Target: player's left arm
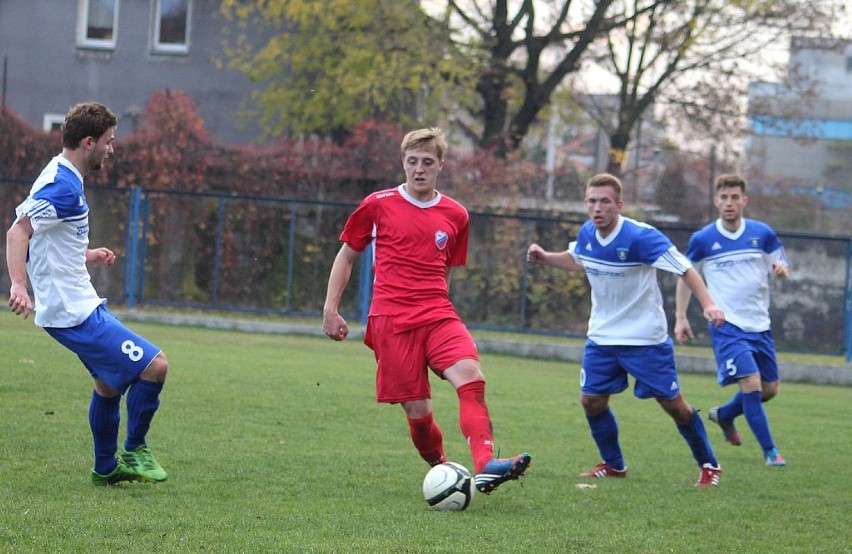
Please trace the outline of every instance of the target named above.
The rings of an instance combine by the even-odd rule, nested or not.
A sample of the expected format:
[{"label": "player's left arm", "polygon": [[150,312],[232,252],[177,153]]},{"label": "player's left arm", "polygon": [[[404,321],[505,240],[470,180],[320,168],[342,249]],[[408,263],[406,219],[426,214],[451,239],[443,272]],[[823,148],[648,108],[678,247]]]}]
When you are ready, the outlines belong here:
[{"label": "player's left arm", "polygon": [[680,277],[698,301],[702,307],[705,319],[718,327],[724,323],[725,317],[723,312],[715,303],[709,293],[702,277],[694,267],[691,267]]},{"label": "player's left arm", "polygon": [[765,258],[770,268],[770,272],[777,278],[786,278],[789,273],[789,265],[785,249],[780,240],[772,229],[767,227],[764,245]]},{"label": "player's left arm", "polygon": [[453,267],[466,265],[467,261],[469,234],[470,230],[469,223],[469,217],[465,209],[459,213],[459,218],[456,223],[457,229],[456,234],[451,234],[452,242],[445,268],[445,279],[448,293],[450,285],[452,270]]},{"label": "player's left arm", "polygon": [[694,335],[687,317],[687,313],[688,305],[692,295],[690,290],[686,285],[683,279],[679,278],[676,285],[676,293],[675,297],[676,301],[674,335],[679,344],[685,344],[689,339],[694,338]]},{"label": "player's left arm", "polygon": [[774,262],[771,267],[773,275],[777,278],[786,278],[789,273],[789,268],[787,264],[783,262]]},{"label": "player's left arm", "polygon": [[[694,338],[694,334],[689,323],[687,315],[688,305],[693,294],[682,278],[678,278],[676,286],[675,301],[675,318],[674,335],[679,344],[684,344],[690,339]],[[697,272],[703,256],[700,250],[700,241],[698,237],[698,233],[694,233],[690,238],[685,256],[693,263],[693,267]]]},{"label": "player's left arm", "polygon": [[781,247],[769,254],[769,258],[771,273],[777,278],[786,278],[789,273],[789,267],[785,251],[783,247]]},{"label": "player's left arm", "polygon": [[[640,259],[645,263],[654,267],[677,274],[701,305],[705,319],[717,327],[721,326],[725,321],[724,313],[715,303],[711,296],[701,275],[692,264],[690,260],[675,247],[667,237],[653,227],[648,227],[641,243],[647,248],[644,256],[640,251]],[[656,260],[651,262],[646,261],[659,253],[662,252]],[[685,291],[681,291],[682,300],[687,300]],[[683,303],[681,307],[685,311],[687,306]]]}]

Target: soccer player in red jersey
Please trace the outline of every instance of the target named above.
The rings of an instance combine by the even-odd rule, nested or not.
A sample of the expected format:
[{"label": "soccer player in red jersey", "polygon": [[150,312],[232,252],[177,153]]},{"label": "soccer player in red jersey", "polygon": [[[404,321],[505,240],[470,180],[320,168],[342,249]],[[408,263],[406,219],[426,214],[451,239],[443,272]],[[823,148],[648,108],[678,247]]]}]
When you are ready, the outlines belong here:
[{"label": "soccer player in red jersey", "polygon": [[374,286],[364,344],[373,349],[377,362],[376,386],[377,402],[401,405],[408,421],[412,440],[421,457],[431,466],[445,462],[442,431],[434,419],[428,369],[451,384],[459,397],[461,430],[468,442],[474,465],[476,487],[480,492],[489,493],[505,481],[519,478],[530,464],[530,454],[523,453],[511,458],[494,458],[492,425],[485,400],[485,380],[474,341],[452,305],[448,292],[451,268],[466,264],[469,227],[468,213],[462,205],[436,190],[437,178],[444,165],[445,140],[443,132],[436,127],[409,132],[402,141],[401,152],[406,182],[396,187],[376,192],[366,197],[348,219],[340,236],[343,243],[331,269],[323,313],[323,331],[330,338],[339,342],[348,336],[349,326],[338,312],[339,303],[350,277],[354,262],[371,242],[374,248]]}]

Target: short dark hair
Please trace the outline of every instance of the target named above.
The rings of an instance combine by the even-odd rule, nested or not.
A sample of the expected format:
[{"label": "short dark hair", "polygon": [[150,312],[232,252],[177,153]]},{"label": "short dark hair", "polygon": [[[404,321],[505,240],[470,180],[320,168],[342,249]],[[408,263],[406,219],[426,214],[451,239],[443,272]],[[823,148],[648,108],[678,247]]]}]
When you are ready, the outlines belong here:
[{"label": "short dark hair", "polygon": [[746,182],[744,178],[735,174],[724,174],[717,177],[715,184],[715,190],[717,192],[725,188],[741,188],[744,195],[746,191]]},{"label": "short dark hair", "polygon": [[87,137],[98,139],[105,134],[108,130],[117,126],[117,116],[104,105],[96,102],[87,102],[75,105],[67,112],[62,128],[62,138],[63,146],[70,149],[75,149],[79,147],[81,141]]}]

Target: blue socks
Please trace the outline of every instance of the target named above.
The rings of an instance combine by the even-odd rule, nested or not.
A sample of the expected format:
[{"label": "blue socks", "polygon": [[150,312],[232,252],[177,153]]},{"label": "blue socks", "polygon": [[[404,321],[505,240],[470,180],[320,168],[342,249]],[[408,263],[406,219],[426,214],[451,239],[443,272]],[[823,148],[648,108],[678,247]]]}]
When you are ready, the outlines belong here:
[{"label": "blue socks", "polygon": [[749,393],[738,391],[729,402],[719,407],[718,414],[720,419],[731,421],[740,415],[744,416],[750,428],[764,452],[775,448],[775,444],[772,438],[767,417],[763,404],[761,391],[756,391]]},{"label": "blue socks", "polygon": [[[618,440],[618,427],[614,415],[608,407],[604,412],[595,416],[586,416],[593,437],[604,461],[607,465],[615,469],[620,470],[625,468],[621,449]],[[677,425],[678,430],[686,441],[698,465],[710,464],[714,467],[719,467],[718,461],[715,456],[707,436],[706,430],[697,410],[693,410],[692,417],[686,425]]]},{"label": "blue socks", "polygon": [[743,402],[743,393],[739,389],[732,398],[725,404],[719,407],[718,412],[719,418],[728,421],[732,421],[737,417],[744,413]]},{"label": "blue socks", "polygon": [[132,450],[142,445],[146,444],[145,437],[150,427],[151,422],[159,405],[159,396],[164,384],[138,379],[130,388],[126,396],[128,419],[127,437],[124,445],[126,450]]},{"label": "blue socks", "polygon": [[618,440],[618,428],[616,420],[612,411],[608,408],[603,412],[594,416],[586,416],[591,432],[593,438],[597,445],[604,462],[610,467],[617,470],[623,470],[625,467],[621,449]]},{"label": "blue socks", "polygon": [[95,461],[94,471],[102,475],[108,474],[116,468],[116,455],[120,418],[120,407],[121,395],[110,398],[105,398],[93,391],[89,412],[89,422],[93,437]]},{"label": "blue socks", "polygon": [[757,391],[749,393],[742,394],[742,408],[744,416],[748,424],[764,452],[775,448],[775,444],[772,438],[766,413],[762,404],[761,391]]},{"label": "blue socks", "polygon": [[706,430],[697,410],[693,410],[692,416],[689,422],[685,425],[677,425],[678,430],[686,441],[693,455],[699,466],[710,463],[713,467],[719,467],[718,462],[714,454],[706,433]]},{"label": "blue socks", "polygon": [[[116,467],[116,455],[120,422],[120,412],[121,394],[110,398],[103,397],[93,390],[89,411],[89,421],[93,439],[95,460],[94,471],[102,475],[110,474]],[[132,385],[126,396],[128,419],[127,437],[124,448],[131,450],[145,443],[145,438],[154,415],[159,405],[159,396],[164,384],[140,380]]]}]

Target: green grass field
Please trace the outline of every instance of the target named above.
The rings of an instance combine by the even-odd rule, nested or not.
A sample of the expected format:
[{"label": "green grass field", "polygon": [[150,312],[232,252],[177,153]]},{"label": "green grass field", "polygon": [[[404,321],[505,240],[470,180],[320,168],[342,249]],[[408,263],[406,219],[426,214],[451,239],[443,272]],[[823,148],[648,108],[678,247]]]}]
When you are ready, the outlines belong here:
[{"label": "green grass field", "polygon": [[[783,385],[781,395],[767,406],[776,439],[789,466],[764,468],[756,441],[742,422],[743,447],[727,446],[714,424],[707,425],[724,470],[721,487],[709,490],[692,487],[699,472],[673,423],[653,401],[639,401],[626,393],[612,399],[631,476],[625,480],[595,482],[596,488],[577,488],[577,474],[599,461],[578,402],[578,365],[490,355],[483,356],[496,441],[505,456],[527,449],[533,456],[533,465],[521,481],[506,484],[489,496],[480,495],[465,513],[438,513],[428,508],[419,490],[427,468],[411,446],[401,408],[374,403],[373,354],[357,340],[337,344],[322,338],[279,336],[141,324],[130,325],[163,347],[170,361],[170,376],[148,441],[171,476],[164,484],[131,483],[109,488],[92,487],[89,476],[92,458],[87,416],[91,382],[78,360],[31,323],[4,312],[0,317],[0,499],[0,552],[708,552],[852,552],[852,482],[845,465],[851,458],[852,389],[795,384]],[[458,429],[457,401],[448,384],[434,382],[436,416],[443,429],[448,457],[470,467],[469,453]],[[730,396],[709,376],[685,375],[682,382],[687,400],[705,411]]]}]

